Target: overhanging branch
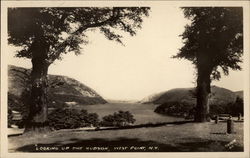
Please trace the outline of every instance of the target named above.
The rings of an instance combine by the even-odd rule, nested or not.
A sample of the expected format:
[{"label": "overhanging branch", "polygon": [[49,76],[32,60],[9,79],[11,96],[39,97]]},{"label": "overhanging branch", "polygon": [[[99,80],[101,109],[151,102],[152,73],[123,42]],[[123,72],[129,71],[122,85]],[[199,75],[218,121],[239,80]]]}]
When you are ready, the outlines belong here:
[{"label": "overhanging branch", "polygon": [[118,19],[119,19],[120,15],[119,17],[120,13],[119,15],[119,10],[118,8],[114,8],[112,12],[112,16],[109,18],[101,22],[94,23],[83,26],[76,30],[73,34],[77,34],[75,35],[81,34],[81,33],[89,28],[92,28],[101,26],[109,24],[114,21]]}]

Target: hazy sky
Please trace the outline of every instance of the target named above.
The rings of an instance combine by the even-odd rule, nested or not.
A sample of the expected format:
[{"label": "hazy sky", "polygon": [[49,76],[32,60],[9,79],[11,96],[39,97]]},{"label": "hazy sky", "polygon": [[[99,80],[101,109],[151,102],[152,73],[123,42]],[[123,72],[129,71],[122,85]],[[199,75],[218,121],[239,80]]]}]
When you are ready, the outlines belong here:
[{"label": "hazy sky", "polygon": [[[49,67],[49,73],[69,76],[78,80],[97,91],[100,95],[107,99],[139,100],[151,94],[175,88],[188,87],[195,87],[195,71],[193,66],[189,61],[185,60],[172,59],[171,56],[175,55],[182,46],[182,42],[179,36],[184,30],[184,26],[188,21],[184,18],[181,10],[177,7],[166,6],[162,5],[157,7],[152,7],[149,18],[145,18],[142,28],[135,37],[125,36],[123,40],[125,47],[113,41],[109,41],[101,34],[97,31],[88,33],[90,42],[89,44],[83,47],[83,53],[77,57],[73,54],[68,54],[64,56],[62,61],[58,61]],[[243,71],[239,72],[230,71],[229,77],[222,76],[222,80],[211,83],[235,91],[243,89]],[[30,60],[26,60],[14,58],[12,53],[8,62],[14,65],[31,68],[31,64]],[[14,52],[15,48],[10,47],[10,52]]]}]

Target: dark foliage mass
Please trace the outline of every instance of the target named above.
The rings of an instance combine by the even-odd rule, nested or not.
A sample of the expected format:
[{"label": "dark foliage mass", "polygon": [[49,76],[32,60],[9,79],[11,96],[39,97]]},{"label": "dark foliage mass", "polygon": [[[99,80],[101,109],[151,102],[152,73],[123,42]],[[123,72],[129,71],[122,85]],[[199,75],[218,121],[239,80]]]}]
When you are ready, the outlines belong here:
[{"label": "dark foliage mass", "polygon": [[[189,118],[193,118],[195,113],[195,104],[192,104],[184,102],[169,102],[162,104],[155,109],[155,112],[166,115],[173,116]],[[238,116],[239,112],[242,116],[244,114],[243,111],[244,106],[243,103],[243,99],[239,97],[237,97],[235,102],[224,104],[213,104],[209,105],[210,111],[210,116],[212,116],[220,114],[229,114],[233,116]]]},{"label": "dark foliage mass", "polygon": [[[9,93],[8,94],[8,110],[9,108],[8,114],[8,118],[10,117],[9,115],[12,115],[11,120],[8,121],[8,123],[17,125],[19,128],[23,128],[24,126],[25,120],[27,119],[28,113],[28,107],[26,103],[28,102],[28,101],[27,97],[26,99],[27,91],[24,91],[20,97],[17,96],[13,94]],[[21,118],[14,121],[12,120],[13,116],[13,115],[12,111],[16,111],[16,112],[20,113],[21,117]],[[10,110],[11,112],[11,113],[9,112]]]},{"label": "dark foliage mass", "polygon": [[237,97],[236,101],[234,103],[230,103],[226,105],[222,106],[214,105],[215,104],[210,105],[210,111],[211,115],[224,114],[229,114],[233,116],[238,116],[238,114],[244,115],[244,108],[243,99],[239,97]]},{"label": "dark foliage mass", "polygon": [[69,109],[56,109],[51,113],[49,114],[48,118],[49,122],[49,126],[57,130],[62,129],[73,129],[82,127],[97,126],[99,123],[98,115],[95,113],[89,113],[85,110]]},{"label": "dark foliage mass", "polygon": [[174,57],[179,58],[183,58],[191,61],[198,67],[199,62],[200,58],[206,58],[207,62],[203,64],[208,64],[207,67],[212,69],[211,76],[214,79],[220,79],[221,75],[220,74],[219,68],[221,68],[225,75],[228,75],[230,68],[234,70],[241,70],[241,66],[238,64],[242,62],[243,48],[243,13],[241,7],[185,7],[181,9],[183,9],[185,17],[191,20],[191,24],[187,25],[184,32],[181,36],[184,42],[184,46],[180,50],[180,52]]},{"label": "dark foliage mass", "polygon": [[[134,123],[136,121],[134,118],[133,114],[130,113],[132,112],[126,111],[122,111],[116,112],[112,115],[108,115],[103,117],[101,122],[97,113],[88,113],[88,111],[84,110],[65,108],[54,108],[56,109],[52,109],[48,116],[49,124],[49,126],[53,129],[57,130],[62,129],[74,129],[82,127],[97,127],[99,128],[100,126],[105,127],[122,127],[127,126]],[[24,128],[27,117],[27,113],[26,112],[23,116],[21,120],[14,122],[12,120],[13,116],[11,110],[8,111],[9,126],[11,126],[11,124],[15,124],[20,128]]]},{"label": "dark foliage mass", "polygon": [[135,120],[133,115],[128,111],[118,111],[118,113],[116,112],[112,115],[108,115],[103,117],[103,119],[100,124],[102,126],[106,126],[111,127],[116,126],[114,127],[126,126],[130,124],[132,124],[137,120]]},{"label": "dark foliage mass", "polygon": [[[96,127],[98,126],[100,121],[99,118],[98,114],[94,113],[89,113],[85,110],[81,110],[64,108],[54,108],[56,109],[52,109],[48,115],[49,125],[51,128],[52,129],[56,130],[63,129],[73,129],[83,127],[89,127],[91,126]],[[28,113],[24,113],[26,114],[22,115],[22,119],[15,122],[12,121],[12,117],[11,112],[8,116],[8,119],[10,116],[10,126],[11,124],[15,124],[20,128],[24,128],[27,120]]]},{"label": "dark foliage mass", "polygon": [[169,103],[165,103],[159,106],[155,109],[155,112],[162,114],[170,115],[170,116],[187,117],[189,115],[191,115],[191,111],[194,107],[187,103],[183,102],[184,103],[178,102],[167,102]]},{"label": "dark foliage mass", "polygon": [[175,57],[176,58],[183,58],[191,61],[195,66],[197,70],[197,87],[196,91],[197,95],[197,103],[196,108],[195,121],[202,122],[209,121],[208,95],[212,91],[210,86],[213,79],[219,80],[221,77],[221,72],[228,76],[230,69],[235,70],[241,70],[241,66],[243,51],[243,7],[183,7],[184,16],[190,20],[190,24],[186,25],[185,30],[181,35],[184,45]]},{"label": "dark foliage mass", "polygon": [[135,35],[137,30],[140,29],[143,21],[143,17],[147,17],[150,8],[146,7],[71,7],[65,8],[63,7],[55,8],[8,8],[8,42],[13,45],[22,47],[22,49],[16,53],[16,57],[28,58],[31,59],[32,65],[32,70],[30,76],[29,89],[30,87],[30,105],[30,112],[28,117],[29,125],[25,131],[26,132],[34,131],[35,128],[41,128],[37,126],[43,123],[42,127],[46,127],[48,116],[48,98],[49,94],[47,93],[48,85],[47,75],[49,66],[56,60],[62,59],[62,55],[71,52],[77,55],[81,53],[82,47],[88,43],[88,40],[86,31],[99,30],[107,39],[122,43],[122,34],[127,33],[133,36]]},{"label": "dark foliage mass", "polygon": [[49,64],[54,62],[57,59],[61,59],[63,53],[73,52],[76,54],[80,54],[81,47],[79,44],[88,44],[88,39],[86,35],[86,31],[91,29],[98,28],[101,33],[104,34],[107,39],[116,41],[122,44],[122,34],[115,30],[120,30],[123,32],[127,32],[132,36],[136,35],[136,30],[141,28],[144,16],[148,16],[149,7],[145,7],[94,7],[62,8],[8,8],[8,27],[9,43],[18,46],[23,46],[23,49],[16,54],[17,57],[21,57],[32,58],[33,45],[35,41],[40,40],[47,46],[48,51],[46,60]]}]

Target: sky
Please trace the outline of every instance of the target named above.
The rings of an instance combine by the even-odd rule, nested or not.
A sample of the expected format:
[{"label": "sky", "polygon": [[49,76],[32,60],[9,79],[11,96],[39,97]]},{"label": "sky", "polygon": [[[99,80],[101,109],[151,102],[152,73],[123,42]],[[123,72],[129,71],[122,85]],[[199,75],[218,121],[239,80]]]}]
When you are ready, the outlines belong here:
[{"label": "sky", "polygon": [[[174,55],[176,55],[183,44],[180,35],[184,30],[184,26],[189,22],[184,17],[180,8],[175,6],[163,6],[152,6],[149,17],[145,18],[141,29],[138,31],[136,36],[132,37],[125,35],[123,40],[124,46],[116,42],[107,40],[104,36],[97,31],[92,31],[88,32],[89,44],[83,46],[82,54],[77,56],[72,53],[64,55],[62,61],[57,61],[49,67],[49,74],[55,74],[68,76],[76,79],[93,89],[106,99],[125,100],[140,100],[149,95],[160,92],[169,90],[173,88],[195,87],[195,70],[190,61],[170,58]],[[212,84],[229,89],[233,91],[243,90],[243,71],[230,71],[228,76],[224,76],[218,81],[213,81]],[[31,68],[31,61],[13,57],[16,48],[9,46],[10,55],[7,63],[14,65]]]}]

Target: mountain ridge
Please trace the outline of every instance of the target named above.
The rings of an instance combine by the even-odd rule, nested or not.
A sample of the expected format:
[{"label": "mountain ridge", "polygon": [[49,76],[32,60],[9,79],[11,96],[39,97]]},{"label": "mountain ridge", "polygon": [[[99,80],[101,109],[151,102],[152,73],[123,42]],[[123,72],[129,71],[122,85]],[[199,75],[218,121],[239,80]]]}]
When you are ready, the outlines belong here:
[{"label": "mountain ridge", "polygon": [[[157,93],[150,95],[147,97],[143,98],[140,102],[145,104],[147,103],[162,104],[168,102],[173,102],[177,101],[189,103],[194,104],[196,103],[195,88],[173,88],[175,89],[170,89],[170,90]],[[212,85],[214,86],[211,86],[211,93],[209,99],[210,103],[212,104],[216,103],[217,104],[223,104],[231,102],[235,102],[235,101],[237,97],[238,96],[242,98],[243,96],[243,91],[240,91],[234,92],[228,89],[216,86]]]},{"label": "mountain ridge", "polygon": [[[49,102],[49,107],[59,106],[61,105],[63,106],[73,102],[76,104],[86,105],[93,104],[104,104],[108,102],[100,96],[96,91],[82,83],[70,77],[58,75],[54,75],[48,74],[48,78],[49,86],[48,90]],[[11,102],[7,104],[13,104],[17,105],[21,100],[22,95],[28,85],[29,78],[31,70],[29,69],[24,68],[12,65],[8,65],[8,101],[10,101]]]}]

